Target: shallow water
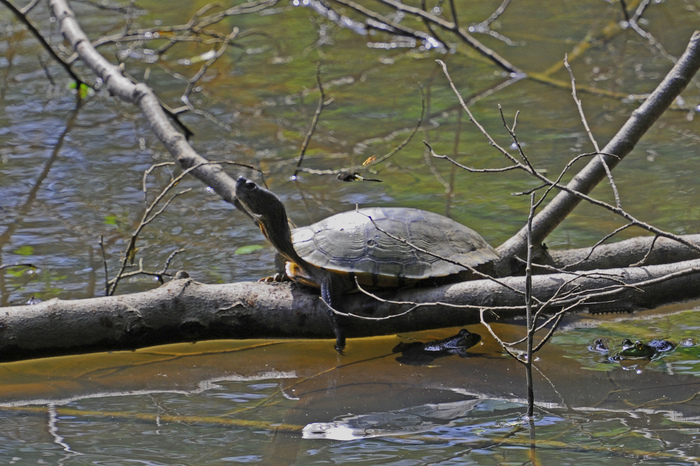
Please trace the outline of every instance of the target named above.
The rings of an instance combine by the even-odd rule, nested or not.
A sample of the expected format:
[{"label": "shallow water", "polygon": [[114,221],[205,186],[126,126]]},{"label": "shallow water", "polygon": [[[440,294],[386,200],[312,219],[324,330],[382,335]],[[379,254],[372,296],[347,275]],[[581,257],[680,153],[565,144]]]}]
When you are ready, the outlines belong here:
[{"label": "shallow water", "polygon": [[[0,364],[0,458],[4,463],[121,464],[323,463],[444,464],[525,462],[531,459],[530,430],[523,419],[525,396],[523,368],[504,354],[482,327],[472,327],[483,339],[465,358],[451,355],[421,366],[398,361],[393,349],[400,343],[437,340],[455,334],[458,329],[350,341],[346,357],[337,357],[329,341],[226,341]],[[496,168],[505,162],[459,113],[457,102],[434,59],[443,59],[475,115],[505,148],[512,143],[503,130],[498,104],[509,122],[518,111],[517,135],[527,155],[540,167],[556,174],[573,156],[592,149],[568,90],[529,77],[484,96],[509,77],[460,45],[453,53],[405,47],[378,33],[365,37],[327,22],[311,9],[282,3],[260,14],[232,17],[222,30],[265,31],[242,36],[209,73],[192,101],[204,111],[182,118],[194,132],[193,146],[210,160],[231,160],[260,166],[270,187],[284,199],[294,221],[300,225],[361,205],[413,206],[447,214],[471,226],[496,246],[519,230],[527,214],[528,199],[510,195],[536,186],[522,175],[463,174],[439,160],[426,162],[424,142],[468,165]],[[99,238],[103,240],[108,268],[112,274],[144,207],[143,174],[152,164],[171,160],[135,110],[102,93],[91,95],[78,107],[64,72],[47,59],[52,85],[38,62],[39,46],[20,24],[2,15],[0,40],[0,263],[31,262],[37,269],[7,268],[0,277],[1,305],[24,303],[28,298],[77,298],[101,295],[104,277]],[[696,305],[690,304],[625,316],[573,317],[537,357],[536,460],[548,464],[635,464],[655,461],[698,462],[698,370]],[[540,2],[538,9],[515,1],[492,28],[509,38],[511,45],[481,34],[477,37],[531,75],[558,65],[568,52],[592,130],[602,146],[637,105],[633,100],[584,92],[586,86],[627,96],[651,91],[671,65],[659,48],[629,29],[607,40],[585,40],[621,18],[617,3]],[[174,258],[171,270],[184,269],[200,282],[215,283],[256,279],[272,272],[273,252],[249,220],[190,179],[180,186],[192,188],[141,234],[138,256],[151,268],[159,268],[174,250],[186,249]],[[697,79],[683,94],[683,107],[666,113],[614,173],[624,204],[632,213],[678,234],[699,231],[696,172],[699,137],[695,108],[700,102]],[[359,166],[369,157],[388,153],[410,133],[420,116],[422,85],[427,115],[419,133],[403,150],[368,174],[383,183],[338,183],[333,176],[301,175],[298,184],[289,180],[317,105],[316,68],[319,61],[328,105],[309,146],[304,167],[319,169]],[[198,70],[196,58],[212,49],[203,43],[174,48],[159,64],[128,61],[127,72],[150,83],[165,103],[178,107],[185,80]],[[682,1],[651,3],[642,23],[669,55],[679,56],[698,21],[698,3]],[[693,340],[657,360],[620,365],[586,349],[595,338]],[[611,215],[583,205],[546,242],[551,247],[586,246],[623,223]],[[182,23],[204,3],[164,11],[160,2],[145,2],[134,21],[140,26]],[[75,3],[81,23],[90,36],[121,30],[123,17]],[[462,24],[478,23],[491,14],[499,2],[461,5]],[[167,166],[148,177],[148,200],[171,179]],[[153,288],[154,281],[140,277],[121,284],[121,293]],[[516,339],[523,333],[517,324],[500,324],[495,329],[503,338]],[[46,11],[39,7],[32,18],[49,32]],[[578,43],[594,45],[578,57],[572,53]],[[233,253],[242,246],[263,246],[246,255]],[[568,83],[568,73],[560,68],[551,76]],[[609,198],[609,189],[601,186],[595,194]],[[115,47],[101,49],[112,60]]]},{"label": "shallow water", "polygon": [[[2,460],[58,462],[66,464],[145,462],[149,464],[215,464],[227,462],[259,462],[284,464],[365,463],[403,464],[525,462],[531,453],[528,424],[523,418],[525,397],[523,368],[502,353],[496,343],[482,331],[482,343],[470,349],[466,358],[447,356],[426,365],[405,364],[393,350],[399,342],[428,341],[456,332],[456,328],[400,336],[351,340],[345,357],[334,355],[329,341],[225,341],[158,347],[135,351],[69,357],[4,364],[0,370],[3,393],[3,446],[0,452]],[[669,325],[693,335],[697,310],[685,312],[670,308],[642,315],[647,329],[642,329],[638,318],[608,318],[594,330],[580,320],[561,331],[537,358],[535,380],[537,404],[535,456],[542,462],[566,463],[574,458],[585,463],[636,464],[646,458],[651,461],[697,461],[697,419],[700,414],[697,345],[679,347],[662,358],[633,367],[608,362],[586,348],[590,338],[658,335],[659,327]],[[522,331],[517,325],[498,325],[494,329],[506,339]]]}]

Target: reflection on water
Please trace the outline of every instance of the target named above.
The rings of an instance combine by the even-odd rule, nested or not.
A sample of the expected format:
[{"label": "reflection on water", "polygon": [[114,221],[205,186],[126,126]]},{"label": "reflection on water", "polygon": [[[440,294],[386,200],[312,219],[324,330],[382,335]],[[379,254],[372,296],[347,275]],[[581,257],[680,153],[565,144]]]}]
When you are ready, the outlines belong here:
[{"label": "reflection on water", "polygon": [[302,431],[303,439],[310,439],[351,440],[414,434],[436,430],[439,426],[448,425],[452,421],[466,417],[475,407],[479,403],[478,399],[459,402],[422,405],[389,412],[367,414],[356,416],[346,416],[329,423],[316,422],[306,425]]}]

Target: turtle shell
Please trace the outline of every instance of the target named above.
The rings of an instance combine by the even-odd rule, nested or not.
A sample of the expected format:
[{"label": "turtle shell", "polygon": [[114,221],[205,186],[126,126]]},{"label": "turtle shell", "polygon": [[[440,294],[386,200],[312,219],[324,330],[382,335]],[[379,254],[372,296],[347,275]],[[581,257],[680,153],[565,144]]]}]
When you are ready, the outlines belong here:
[{"label": "turtle shell", "polygon": [[393,287],[427,279],[445,277],[467,271],[467,267],[475,267],[499,258],[495,250],[475,231],[442,215],[411,208],[379,208],[360,209],[334,215],[311,225],[293,230],[292,235],[294,248],[300,256],[310,264],[336,274],[354,276],[364,286]]}]

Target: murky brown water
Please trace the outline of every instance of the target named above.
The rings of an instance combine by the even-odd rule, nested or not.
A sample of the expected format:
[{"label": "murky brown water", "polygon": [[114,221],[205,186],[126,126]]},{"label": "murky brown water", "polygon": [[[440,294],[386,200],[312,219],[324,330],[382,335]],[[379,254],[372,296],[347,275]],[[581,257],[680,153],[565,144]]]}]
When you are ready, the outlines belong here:
[{"label": "murky brown water", "polygon": [[[505,356],[482,328],[469,327],[484,338],[464,359],[453,354],[423,366],[400,363],[392,350],[398,343],[445,338],[458,329],[350,341],[347,357],[338,358],[327,341],[229,341],[146,349],[137,352],[79,356],[0,365],[0,456],[3,462],[197,464],[235,462],[297,463],[448,464],[528,461],[530,434],[520,420],[525,396],[523,368]],[[504,163],[466,120],[434,59],[444,60],[464,97],[480,96],[469,107],[502,145],[509,146],[496,105],[500,104],[510,122],[519,110],[517,131],[527,155],[554,174],[575,154],[592,150],[568,90],[528,77],[485,97],[481,95],[509,78],[490,63],[459,46],[456,53],[391,46],[381,34],[365,37],[326,22],[310,9],[282,3],[263,14],[232,17],[226,25],[265,33],[242,37],[207,76],[204,89],[191,100],[206,113],[186,116],[195,148],[211,160],[233,160],[258,165],[296,223],[304,224],[358,204],[419,207],[447,214],[477,229],[495,246],[521,228],[529,200],[510,194],[535,186],[521,175],[466,175],[437,160],[426,164],[423,141],[471,166],[498,167]],[[1,305],[24,303],[30,296],[73,298],[101,295],[104,278],[98,241],[101,234],[112,273],[143,208],[142,176],[151,164],[171,160],[134,110],[101,93],[90,97],[77,109],[63,71],[47,60],[52,86],[38,62],[39,46],[21,25],[3,13],[0,24],[0,263],[32,262],[38,270],[5,269],[0,277]],[[689,305],[631,316],[571,322],[539,356],[536,379],[538,460],[544,463],[630,464],[648,460],[697,461],[699,352],[693,341],[646,365],[622,366],[586,349],[595,337],[697,339],[698,323]],[[157,269],[175,249],[184,248],[171,265],[209,283],[256,279],[271,272],[274,254],[252,223],[194,181],[187,181],[193,192],[179,199],[141,236],[139,257]],[[677,233],[700,231],[695,173],[700,139],[695,112],[668,111],[615,173],[626,209]],[[642,24],[664,48],[664,52],[630,29],[570,60],[579,85],[627,95],[650,92],[671,65],[664,53],[679,56],[698,21],[698,2],[680,1],[650,4]],[[479,34],[478,38],[528,73],[540,73],[556,65],[586,36],[621,18],[617,3],[568,2],[515,2],[492,27],[513,45]],[[422,85],[427,117],[414,141],[371,174],[383,183],[338,183],[335,178],[303,174],[297,184],[289,179],[317,104],[316,63],[320,64],[328,105],[309,147],[305,167],[320,169],[358,166],[370,156],[388,153],[407,136],[420,116]],[[196,44],[173,49],[159,65],[130,61],[125,69],[139,80],[146,76],[164,102],[177,107],[184,83],[199,67],[179,61],[208,52],[211,46]],[[623,223],[611,215],[583,206],[548,241],[550,247],[585,246]],[[636,106],[628,100],[580,92],[591,128],[602,146]],[[143,26],[183,22],[204,3],[163,11],[159,2],[146,2],[136,22]],[[76,4],[81,23],[90,35],[121,30],[121,16]],[[462,24],[477,23],[489,16],[499,2],[469,2],[460,7]],[[170,179],[169,169],[158,170],[149,179],[149,199]],[[686,108],[700,104],[697,79],[683,95]],[[148,278],[122,283],[122,293],[154,287]],[[521,327],[503,324],[496,329],[505,338],[518,338]],[[241,256],[233,252],[246,244],[264,248]],[[32,18],[46,30],[46,12],[39,8]],[[562,68],[550,76],[567,83],[569,78]],[[114,48],[101,50],[113,60]]]}]

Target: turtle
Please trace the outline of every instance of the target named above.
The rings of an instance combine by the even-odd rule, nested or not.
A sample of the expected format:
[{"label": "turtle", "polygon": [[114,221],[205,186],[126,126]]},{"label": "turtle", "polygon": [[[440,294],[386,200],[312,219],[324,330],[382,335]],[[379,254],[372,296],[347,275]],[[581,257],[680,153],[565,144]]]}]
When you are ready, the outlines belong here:
[{"label": "turtle", "polygon": [[442,215],[414,208],[400,207],[375,207],[358,209],[333,215],[309,226],[290,229],[284,205],[275,194],[241,175],[235,186],[236,199],[235,204],[255,221],[264,235],[285,262],[284,271],[289,278],[300,283],[320,288],[322,298],[329,307],[329,314],[336,339],[335,348],[341,354],[345,346],[345,332],[336,319],[335,310],[342,311],[342,294],[355,289],[358,285],[372,289],[405,287],[424,281],[458,280],[475,268],[497,260],[500,255],[477,232]]}]

